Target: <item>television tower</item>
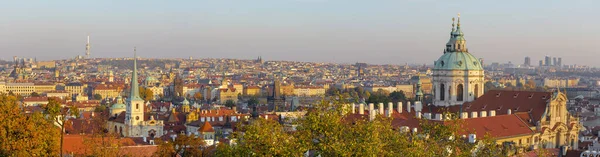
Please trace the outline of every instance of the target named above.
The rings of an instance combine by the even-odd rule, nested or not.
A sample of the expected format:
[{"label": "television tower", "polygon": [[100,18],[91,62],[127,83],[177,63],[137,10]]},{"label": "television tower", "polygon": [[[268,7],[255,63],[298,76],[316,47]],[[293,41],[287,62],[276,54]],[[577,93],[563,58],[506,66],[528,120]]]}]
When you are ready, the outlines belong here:
[{"label": "television tower", "polygon": [[85,51],[86,55],[86,58],[89,59],[90,57],[90,47],[91,49],[89,39],[89,34],[87,37],[86,49],[86,53]]}]

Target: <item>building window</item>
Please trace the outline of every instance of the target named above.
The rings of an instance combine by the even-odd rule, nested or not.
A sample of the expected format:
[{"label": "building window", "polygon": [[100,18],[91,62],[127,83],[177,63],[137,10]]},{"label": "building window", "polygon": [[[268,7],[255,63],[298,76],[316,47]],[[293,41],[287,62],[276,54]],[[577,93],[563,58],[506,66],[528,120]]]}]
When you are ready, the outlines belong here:
[{"label": "building window", "polygon": [[443,100],[441,101],[445,100],[445,85],[444,84],[440,84],[440,100]]},{"label": "building window", "polygon": [[463,85],[461,84],[460,83],[457,87],[456,91],[457,93],[457,101],[463,101],[464,92],[463,91]]},{"label": "building window", "polygon": [[139,109],[139,104],[136,104],[136,109]]},{"label": "building window", "polygon": [[139,120],[139,116],[136,116],[136,120]]}]

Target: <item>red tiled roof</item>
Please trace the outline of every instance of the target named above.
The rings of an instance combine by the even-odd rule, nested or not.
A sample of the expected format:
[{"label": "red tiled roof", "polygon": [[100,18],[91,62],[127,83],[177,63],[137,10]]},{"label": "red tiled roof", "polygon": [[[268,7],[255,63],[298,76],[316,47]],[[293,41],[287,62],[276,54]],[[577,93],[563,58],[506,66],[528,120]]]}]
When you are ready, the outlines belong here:
[{"label": "red tiled roof", "polygon": [[201,127],[197,130],[200,132],[215,132],[215,131],[211,125],[208,121],[205,121],[205,122],[202,127]]},{"label": "red tiled roof", "polygon": [[447,111],[452,112],[474,112],[494,110],[496,111],[496,115],[506,115],[510,108],[512,113],[525,112],[530,112],[532,121],[534,123],[540,120],[545,111],[548,102],[552,96],[551,92],[520,91],[490,90],[483,95],[472,102],[464,103],[463,105],[459,105],[447,107],[430,106],[424,105],[422,113],[442,113]]},{"label": "red tiled roof", "polygon": [[503,115],[486,117],[472,118],[465,119],[462,127],[467,129],[460,133],[464,135],[471,134],[476,134],[476,136],[483,138],[487,134],[494,138],[500,138],[521,135],[532,134],[536,132],[530,129],[528,124],[520,119],[518,115],[513,114],[511,115]]}]

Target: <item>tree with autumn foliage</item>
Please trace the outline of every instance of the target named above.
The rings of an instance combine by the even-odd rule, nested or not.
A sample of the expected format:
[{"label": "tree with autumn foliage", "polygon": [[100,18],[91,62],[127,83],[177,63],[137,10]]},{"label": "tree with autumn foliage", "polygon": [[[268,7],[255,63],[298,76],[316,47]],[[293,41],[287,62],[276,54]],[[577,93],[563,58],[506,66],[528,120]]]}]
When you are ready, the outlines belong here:
[{"label": "tree with autumn foliage", "polygon": [[205,144],[203,139],[199,136],[193,135],[178,134],[174,140],[170,140],[164,141],[160,139],[157,139],[156,142],[158,145],[158,149],[154,156],[177,156],[177,154],[184,156],[203,156],[203,152]]},{"label": "tree with autumn foliage", "polygon": [[19,105],[16,97],[4,94],[0,94],[0,156],[58,156],[59,144],[58,134],[60,134],[60,130],[47,119],[44,116],[41,112],[25,113]]},{"label": "tree with autumn foliage", "polygon": [[75,106],[69,107],[63,107],[62,103],[57,99],[55,98],[48,98],[48,103],[44,108],[45,112],[50,120],[56,125],[59,126],[60,130],[60,147],[59,151],[61,155],[63,153],[64,137],[65,125],[69,116],[79,116],[79,111]]},{"label": "tree with autumn foliage", "polygon": [[463,131],[462,120],[450,115],[450,120],[442,122],[422,120],[420,130],[416,132],[392,127],[392,119],[379,115],[374,120],[362,119],[355,121],[346,120],[347,108],[342,105],[347,103],[347,99],[342,96],[338,96],[314,105],[305,116],[294,122],[297,127],[295,131],[285,131],[282,125],[275,121],[258,118],[250,121],[248,125],[242,126],[243,133],[237,132],[233,133],[234,144],[230,146],[223,144],[218,146],[215,156],[303,156],[307,151],[316,156],[410,156],[502,156],[501,149],[492,138],[485,138],[475,143],[469,143],[463,138],[458,136]]},{"label": "tree with autumn foliage", "polygon": [[148,102],[154,99],[154,94],[152,90],[151,89],[140,86],[139,89],[139,94],[142,99],[146,102]]}]

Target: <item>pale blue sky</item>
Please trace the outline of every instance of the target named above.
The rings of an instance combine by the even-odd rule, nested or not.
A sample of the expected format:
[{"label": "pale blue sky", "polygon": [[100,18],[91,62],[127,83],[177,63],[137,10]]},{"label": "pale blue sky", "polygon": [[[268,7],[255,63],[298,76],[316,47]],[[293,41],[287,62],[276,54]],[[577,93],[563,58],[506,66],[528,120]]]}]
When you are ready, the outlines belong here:
[{"label": "pale blue sky", "polygon": [[5,0],[0,7],[0,59],[9,59],[13,56],[34,57],[41,59],[55,59],[68,58],[84,54],[86,34],[91,34],[92,57],[130,57],[133,46],[137,46],[139,55],[143,57],[196,58],[230,58],[251,59],[260,55],[267,60],[285,60],[352,63],[359,62],[386,64],[423,63],[430,64],[440,56],[449,36],[451,19],[460,11],[462,26],[470,52],[477,57],[485,59],[486,63],[510,61],[521,64],[525,56],[530,56],[534,65],[545,55],[562,57],[564,64],[583,64],[599,66],[596,43],[600,41],[599,1],[517,0],[496,1],[464,0],[388,0],[244,0],[234,1],[222,0],[204,1],[200,0],[186,1],[147,0],[127,1],[92,0],[12,1]]}]

